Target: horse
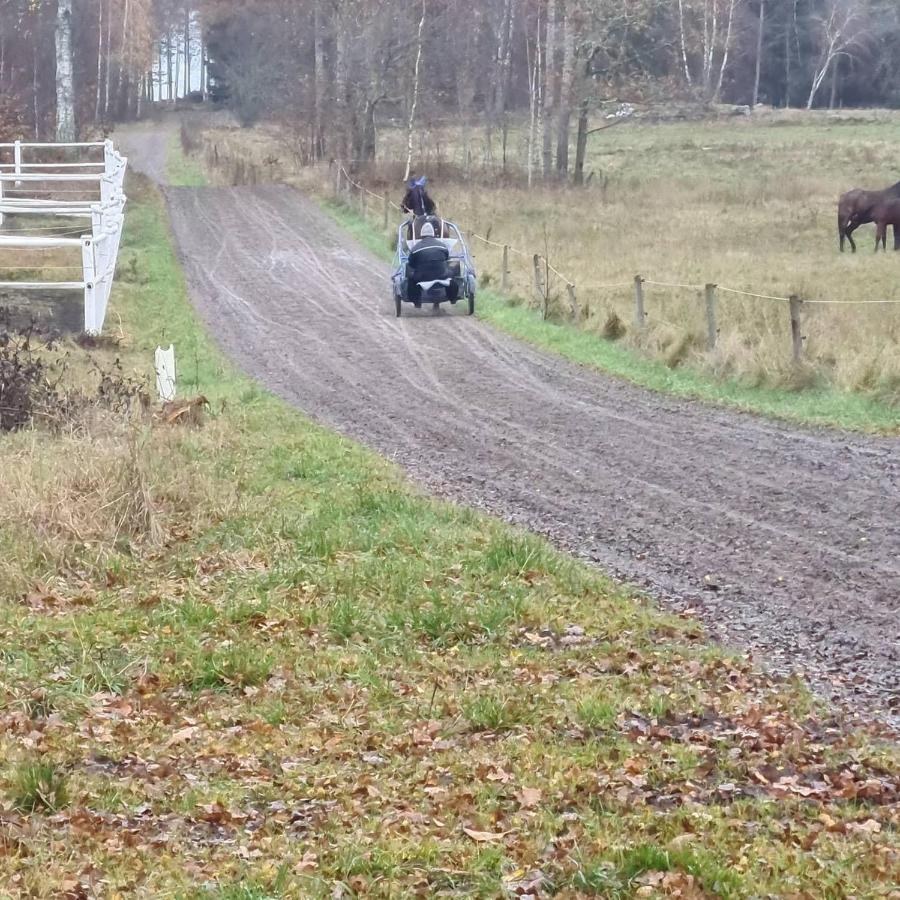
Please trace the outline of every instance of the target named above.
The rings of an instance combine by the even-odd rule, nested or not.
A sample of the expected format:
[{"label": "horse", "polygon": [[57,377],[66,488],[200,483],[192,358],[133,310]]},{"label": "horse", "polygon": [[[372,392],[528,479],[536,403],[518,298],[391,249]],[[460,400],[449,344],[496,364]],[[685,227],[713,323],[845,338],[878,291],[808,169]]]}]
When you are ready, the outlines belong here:
[{"label": "horse", "polygon": [[876,225],[876,235],[875,252],[878,253],[879,243],[886,252],[886,235],[888,226],[894,226],[894,250],[900,250],[900,199],[884,200],[876,205],[872,211],[873,220]]},{"label": "horse", "polygon": [[431,216],[436,214],[436,205],[425,189],[426,178],[413,178],[408,183],[408,188],[401,203],[401,209],[418,217]]},{"label": "horse", "polygon": [[[844,251],[845,238],[850,242],[852,252],[856,252],[856,245],[852,237],[852,232],[861,225],[873,222],[872,210],[882,201],[900,198],[900,181],[892,186],[880,191],[870,191],[855,189],[840,195],[838,209],[838,227],[840,247],[840,252]],[[895,227],[895,249],[900,249],[900,235]]]},{"label": "horse", "polygon": [[445,238],[450,236],[449,231],[442,218],[436,215],[436,205],[425,189],[426,178],[413,178],[408,183],[408,189],[401,203],[401,208],[412,215],[406,237],[410,240],[418,240],[421,235],[421,229],[427,222],[433,226],[436,237]]}]

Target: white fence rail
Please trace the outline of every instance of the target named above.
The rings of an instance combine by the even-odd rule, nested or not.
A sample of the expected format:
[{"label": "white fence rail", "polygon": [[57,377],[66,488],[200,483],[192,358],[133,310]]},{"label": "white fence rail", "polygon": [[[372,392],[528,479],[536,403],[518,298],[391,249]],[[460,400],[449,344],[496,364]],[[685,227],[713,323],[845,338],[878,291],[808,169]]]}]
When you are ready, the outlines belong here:
[{"label": "white fence rail", "polygon": [[[8,216],[84,218],[91,221],[77,237],[41,236],[30,235],[25,228],[19,233],[0,233],[0,248],[32,250],[80,247],[82,279],[78,281],[0,281],[0,290],[84,291],[84,331],[90,334],[101,334],[104,323],[116,267],[124,219],[125,196],[123,189],[128,160],[116,151],[111,140],[95,143],[0,143],[0,153],[11,151],[12,162],[0,163],[0,226],[4,225]],[[39,158],[50,151],[95,151],[100,149],[104,159],[73,162],[55,162]],[[78,193],[94,193],[95,197],[87,199],[59,199],[57,195],[74,191]]]}]

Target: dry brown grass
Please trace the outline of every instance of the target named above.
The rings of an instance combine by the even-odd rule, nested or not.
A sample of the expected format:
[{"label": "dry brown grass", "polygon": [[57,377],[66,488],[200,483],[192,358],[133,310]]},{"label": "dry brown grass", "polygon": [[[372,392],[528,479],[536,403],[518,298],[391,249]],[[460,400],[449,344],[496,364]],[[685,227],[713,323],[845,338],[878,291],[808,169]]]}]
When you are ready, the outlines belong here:
[{"label": "dry brown grass", "polygon": [[4,436],[3,478],[0,482],[0,508],[4,522],[0,523],[0,582],[7,597],[23,592],[36,582],[48,585],[61,578],[93,580],[110,567],[124,566],[217,520],[236,505],[236,493],[210,489],[203,468],[188,464],[199,453],[213,455],[219,442],[215,422],[200,431],[144,421],[124,421],[97,413],[90,425],[54,437],[41,429]]},{"label": "dry brown grass", "polygon": [[[503,177],[491,168],[483,144],[471,139],[469,156],[488,167],[462,178],[463,149],[458,132],[442,127],[420,132],[419,169],[431,174],[442,211],[465,228],[526,252],[512,258],[511,291],[520,301],[533,302],[531,253],[547,253],[556,268],[576,284],[585,328],[603,335],[611,315],[625,323],[624,341],[673,365],[687,365],[760,384],[799,387],[819,382],[896,401],[900,392],[900,304],[868,306],[864,300],[900,300],[900,258],[892,253],[873,256],[871,227],[858,231],[859,254],[838,254],[835,217],[837,193],[856,185],[876,186],[900,179],[894,160],[900,117],[886,112],[810,116],[793,111],[763,115],[757,119],[627,126],[596,136],[589,162],[590,183],[583,191],[557,186],[528,188],[519,177]],[[312,190],[327,191],[333,183],[329,171],[303,169],[284,133],[273,125],[251,130],[208,128],[202,139],[206,161],[220,181],[283,179]],[[805,363],[800,369],[792,364],[788,304],[722,292],[718,296],[719,348],[707,352],[703,286],[707,283],[783,298],[795,294],[806,300],[856,301],[858,305],[803,305]],[[371,186],[398,196],[399,134],[382,134],[383,160],[360,175]],[[643,334],[634,329],[634,275],[654,281],[693,285],[692,289],[645,286],[647,329]],[[494,287],[499,283],[501,249],[473,240],[480,271]],[[550,309],[567,315],[564,280],[552,277]],[[524,135],[515,132],[510,143],[512,168],[524,160]]]}]

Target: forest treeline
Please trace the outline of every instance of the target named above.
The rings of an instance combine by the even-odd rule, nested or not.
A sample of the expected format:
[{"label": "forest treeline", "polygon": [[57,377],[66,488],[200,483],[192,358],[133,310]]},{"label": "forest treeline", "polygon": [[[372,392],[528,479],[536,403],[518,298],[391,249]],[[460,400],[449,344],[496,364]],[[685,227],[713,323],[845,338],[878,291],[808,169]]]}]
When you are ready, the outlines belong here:
[{"label": "forest treeline", "polygon": [[389,122],[412,129],[422,124],[458,123],[462,130],[483,128],[489,150],[502,159],[511,122],[527,130],[529,165],[546,176],[574,173],[577,180],[588,135],[617,105],[684,102],[809,107],[900,106],[900,4],[895,0],[478,0],[147,0],[0,0],[0,124],[6,136],[65,137],[83,129],[139,115],[146,104],[191,95],[229,106],[245,125],[267,116],[290,123],[307,158],[371,159],[375,155],[380,124]]}]

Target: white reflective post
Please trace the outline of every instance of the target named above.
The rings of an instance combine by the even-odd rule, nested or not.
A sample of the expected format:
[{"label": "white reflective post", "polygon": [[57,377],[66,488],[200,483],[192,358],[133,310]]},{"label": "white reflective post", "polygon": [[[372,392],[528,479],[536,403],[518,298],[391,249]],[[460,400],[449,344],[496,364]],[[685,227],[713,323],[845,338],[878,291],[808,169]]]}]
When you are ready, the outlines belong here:
[{"label": "white reflective post", "polygon": [[82,260],[84,284],[84,331],[89,334],[99,334],[102,327],[102,323],[98,325],[97,320],[96,297],[96,270],[94,258],[93,239],[85,236],[82,240]]},{"label": "white reflective post", "polygon": [[166,402],[174,401],[176,394],[176,369],[174,348],[171,344],[167,350],[157,347],[155,355],[155,364],[157,379],[157,388],[160,400]]}]

